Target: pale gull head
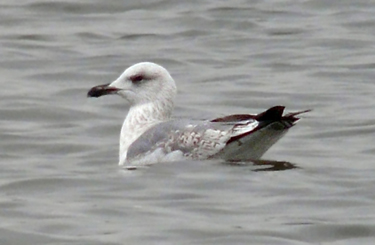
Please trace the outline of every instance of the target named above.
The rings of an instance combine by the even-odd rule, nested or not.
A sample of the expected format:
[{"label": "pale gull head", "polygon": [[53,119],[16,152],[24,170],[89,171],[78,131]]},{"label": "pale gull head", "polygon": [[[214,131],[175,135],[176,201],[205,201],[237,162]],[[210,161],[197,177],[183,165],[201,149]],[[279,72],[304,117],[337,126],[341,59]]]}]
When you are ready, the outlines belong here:
[{"label": "pale gull head", "polygon": [[174,101],[177,91],[176,85],[173,79],[167,70],[161,66],[157,64],[149,62],[143,62],[134,65],[126,69],[116,80],[111,83],[93,87],[88,93],[88,97],[98,97],[110,94],[117,94],[124,98],[130,103],[131,107],[124,121],[121,132],[120,139],[120,164],[124,163],[128,147],[142,134],[149,128],[158,123],[169,120],[174,106]]},{"label": "pale gull head", "polygon": [[143,62],[134,65],[128,68],[113,82],[109,84],[100,85],[93,88],[89,91],[88,96],[93,97],[98,97],[109,94],[117,94],[128,100],[131,106],[140,105],[142,104],[159,102],[166,103],[173,103],[177,90],[175,82],[167,70],[161,66],[157,64],[149,62]]}]

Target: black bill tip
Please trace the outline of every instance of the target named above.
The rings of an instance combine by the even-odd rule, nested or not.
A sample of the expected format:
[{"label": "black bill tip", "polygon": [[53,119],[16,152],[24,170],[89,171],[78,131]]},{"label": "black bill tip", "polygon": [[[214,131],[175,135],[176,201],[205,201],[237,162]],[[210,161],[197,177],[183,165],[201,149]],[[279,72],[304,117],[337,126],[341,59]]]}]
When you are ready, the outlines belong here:
[{"label": "black bill tip", "polygon": [[117,88],[109,87],[109,83],[107,84],[99,85],[92,88],[88,91],[87,96],[88,97],[96,97],[96,98],[104,95],[116,93],[115,92],[119,90]]}]

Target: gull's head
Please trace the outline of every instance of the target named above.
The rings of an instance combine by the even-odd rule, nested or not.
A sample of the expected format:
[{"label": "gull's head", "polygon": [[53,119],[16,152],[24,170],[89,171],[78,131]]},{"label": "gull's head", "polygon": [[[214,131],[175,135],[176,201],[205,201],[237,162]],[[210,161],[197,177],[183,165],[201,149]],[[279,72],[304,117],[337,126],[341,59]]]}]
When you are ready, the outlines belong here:
[{"label": "gull's head", "polygon": [[143,62],[134,65],[126,69],[114,82],[93,87],[88,93],[88,97],[98,97],[110,94],[117,94],[128,100],[131,105],[135,105],[159,101],[164,102],[170,101],[172,104],[177,91],[175,83],[173,79],[167,70],[161,66],[157,64],[149,62]]}]

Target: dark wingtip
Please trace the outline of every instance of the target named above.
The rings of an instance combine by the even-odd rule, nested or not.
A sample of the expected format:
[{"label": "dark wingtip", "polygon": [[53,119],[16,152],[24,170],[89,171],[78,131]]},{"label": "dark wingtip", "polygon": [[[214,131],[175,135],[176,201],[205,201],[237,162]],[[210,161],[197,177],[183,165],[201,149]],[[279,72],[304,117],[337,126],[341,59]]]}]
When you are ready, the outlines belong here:
[{"label": "dark wingtip", "polygon": [[306,110],[300,111],[286,114],[286,115],[282,117],[283,119],[293,121],[291,122],[295,122],[299,120],[301,118],[296,117],[297,115],[305,113],[312,111],[312,109],[308,109]]},{"label": "dark wingtip", "polygon": [[278,105],[278,106],[271,107],[271,108],[259,114],[255,115],[243,114],[239,114],[231,115],[211,120],[211,122],[234,122],[252,119],[254,119],[258,121],[272,121],[287,120],[293,123],[299,120],[299,118],[295,117],[297,115],[308,112],[313,111],[310,109],[296,112],[292,113],[289,113],[283,116],[283,114],[285,107],[283,106]]},{"label": "dark wingtip", "polygon": [[228,144],[254,132],[261,129],[266,127],[269,125],[276,125],[272,128],[275,130],[286,130],[294,126],[294,123],[300,119],[295,116],[300,114],[312,111],[311,109],[290,113],[283,116],[283,114],[285,107],[278,105],[280,106],[275,106],[259,114],[255,115],[245,115],[241,114],[237,115],[232,115],[225,117],[212,120],[211,122],[228,122],[228,121],[232,122],[235,120],[243,120],[254,119],[259,121],[259,125],[254,129],[239,135],[230,138],[227,142]]},{"label": "dark wingtip", "polygon": [[276,121],[281,119],[285,108],[284,106],[275,106],[255,116],[255,119],[258,121]]},{"label": "dark wingtip", "polygon": [[283,115],[283,114],[285,107],[283,106],[274,106],[266,111],[255,116],[255,119],[262,123],[260,125],[264,126],[270,122],[280,121],[284,126],[285,128],[289,128],[293,126],[300,118],[295,116],[297,116],[297,115],[311,111],[311,109],[295,112],[289,113],[285,115]]}]

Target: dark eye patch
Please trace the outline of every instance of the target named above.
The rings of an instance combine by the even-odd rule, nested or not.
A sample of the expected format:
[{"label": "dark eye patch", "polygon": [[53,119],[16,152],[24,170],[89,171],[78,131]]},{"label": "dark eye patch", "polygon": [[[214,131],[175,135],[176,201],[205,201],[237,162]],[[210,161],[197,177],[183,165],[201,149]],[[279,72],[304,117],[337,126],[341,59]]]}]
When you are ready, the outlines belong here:
[{"label": "dark eye patch", "polygon": [[140,82],[146,78],[142,75],[134,75],[130,77],[130,81],[131,80],[133,84],[136,84]]}]

